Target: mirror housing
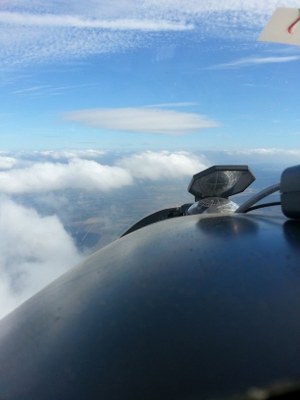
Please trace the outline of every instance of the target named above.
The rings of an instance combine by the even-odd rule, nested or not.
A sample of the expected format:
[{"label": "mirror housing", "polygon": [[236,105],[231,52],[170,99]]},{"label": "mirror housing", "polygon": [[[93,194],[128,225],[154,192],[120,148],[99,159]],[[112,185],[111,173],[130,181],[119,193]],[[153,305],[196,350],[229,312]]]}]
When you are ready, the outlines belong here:
[{"label": "mirror housing", "polygon": [[188,191],[195,196],[195,201],[208,197],[216,197],[227,198],[235,194],[242,192],[256,179],[247,165],[216,165],[194,175],[188,187]]},{"label": "mirror housing", "polygon": [[298,165],[285,169],[281,176],[280,188],[281,194],[281,203],[282,211],[286,217],[291,218],[300,219],[300,165]]}]

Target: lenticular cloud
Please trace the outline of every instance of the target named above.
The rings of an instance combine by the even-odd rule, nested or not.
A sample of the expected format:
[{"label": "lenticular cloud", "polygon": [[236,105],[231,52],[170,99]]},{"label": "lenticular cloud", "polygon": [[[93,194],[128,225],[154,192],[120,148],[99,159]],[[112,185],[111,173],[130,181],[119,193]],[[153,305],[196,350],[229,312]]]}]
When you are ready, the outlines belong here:
[{"label": "lenticular cloud", "polygon": [[71,112],[65,114],[65,119],[67,120],[81,123],[85,125],[105,130],[145,133],[173,135],[180,135],[198,131],[207,128],[212,128],[218,126],[217,122],[199,114],[174,110],[168,110],[156,107],[142,107],[138,108],[115,108],[79,110]]}]

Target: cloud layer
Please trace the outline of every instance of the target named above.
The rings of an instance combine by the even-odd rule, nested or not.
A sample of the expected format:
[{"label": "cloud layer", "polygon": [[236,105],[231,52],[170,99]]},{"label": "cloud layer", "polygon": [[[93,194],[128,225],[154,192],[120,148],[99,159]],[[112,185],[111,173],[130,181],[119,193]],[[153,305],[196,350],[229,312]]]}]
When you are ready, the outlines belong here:
[{"label": "cloud layer", "polygon": [[128,185],[132,183],[132,178],[128,172],[118,167],[103,165],[91,160],[71,159],[67,164],[61,163],[35,163],[27,168],[12,169],[6,172],[0,172],[0,191],[7,194],[26,193],[61,190],[69,188],[91,190],[98,190],[102,191],[109,190]]},{"label": "cloud layer", "polygon": [[[36,157],[46,156],[48,160],[44,162],[38,161],[38,162],[26,160],[26,165],[22,167],[11,168],[7,170],[0,171],[0,192],[7,194],[17,194],[47,192],[69,189],[76,189],[98,191],[102,192],[119,189],[119,188],[133,184],[135,178],[151,179],[174,178],[193,174],[204,168],[204,163],[198,158],[187,153],[179,152],[145,152],[120,159],[113,165],[102,164],[94,160],[78,158],[80,154],[84,155],[84,152],[68,151],[70,152],[46,152],[36,153]],[[64,156],[69,158],[63,161],[49,162],[49,156],[58,157]],[[85,152],[87,157],[99,153],[90,151]]]},{"label": "cloud layer", "polygon": [[9,169],[15,166],[18,162],[14,157],[4,156],[5,155],[1,156],[0,154],[0,171],[3,170]]},{"label": "cloud layer", "polygon": [[67,120],[77,122],[93,127],[105,130],[148,133],[157,134],[178,135],[198,131],[205,128],[218,127],[218,123],[204,116],[195,113],[191,113],[152,107],[145,107],[143,108],[125,108],[103,109],[96,109],[80,110],[67,113],[63,116]]},{"label": "cloud layer", "polygon": [[34,210],[23,207],[11,200],[5,197],[0,197],[0,318],[6,314],[18,305],[64,272],[80,262],[81,258],[72,240],[65,230],[58,218],[54,216],[42,217]]}]

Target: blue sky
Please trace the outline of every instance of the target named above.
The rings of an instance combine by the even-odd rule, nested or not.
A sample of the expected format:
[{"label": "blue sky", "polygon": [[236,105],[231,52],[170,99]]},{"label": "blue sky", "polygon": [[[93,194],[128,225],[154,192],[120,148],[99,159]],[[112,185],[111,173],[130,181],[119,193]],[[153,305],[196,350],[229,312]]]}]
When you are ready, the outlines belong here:
[{"label": "blue sky", "polygon": [[[300,51],[297,47],[257,42],[257,37],[274,10],[281,3],[277,1],[254,2],[240,1],[168,1],[144,0],[139,2],[130,0],[105,2],[100,0],[81,3],[79,0],[65,1],[30,1],[0,1],[0,92],[1,112],[0,150],[28,150],[82,148],[159,150],[276,148],[293,149],[300,146],[299,107],[297,84],[299,79]],[[287,1],[284,6],[297,6],[297,1]]]}]

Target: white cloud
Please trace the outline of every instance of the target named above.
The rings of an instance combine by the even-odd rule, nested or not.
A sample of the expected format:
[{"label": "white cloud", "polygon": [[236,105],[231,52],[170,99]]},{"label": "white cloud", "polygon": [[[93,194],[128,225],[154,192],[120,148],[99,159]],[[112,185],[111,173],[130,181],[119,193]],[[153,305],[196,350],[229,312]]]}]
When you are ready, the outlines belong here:
[{"label": "white cloud", "polygon": [[211,120],[204,116],[194,113],[189,113],[172,110],[168,110],[157,108],[129,108],[95,109],[80,110],[66,113],[64,116],[66,120],[78,122],[90,126],[105,130],[133,132],[174,135],[179,135],[197,131],[205,128],[209,128],[218,126],[217,122]]},{"label": "white cloud", "polygon": [[244,149],[232,151],[226,151],[227,155],[234,159],[236,157],[240,160],[244,160],[243,163],[250,164],[248,165],[259,163],[267,164],[273,167],[275,167],[279,170],[283,171],[284,168],[294,165],[300,164],[300,148],[289,149],[275,148],[256,148],[252,149]]},{"label": "white cloud", "polygon": [[106,3],[90,1],[88,5],[84,2],[84,7],[80,6],[78,2],[70,2],[66,8],[63,4],[56,3],[51,11],[51,2],[48,9],[41,2],[35,7],[27,4],[25,8],[20,4],[3,7],[2,12],[0,4],[0,64],[11,67],[21,65],[58,60],[70,60],[70,58],[80,58],[95,54],[121,52],[147,44],[154,40],[158,33],[167,35],[171,32],[189,31],[193,29],[193,23],[187,21],[183,18],[176,18],[162,17],[156,14],[152,15],[142,8],[136,6],[131,14],[124,10],[115,2],[114,7]]},{"label": "white cloud", "polygon": [[[58,85],[36,85],[24,87],[20,88],[19,86],[17,90],[12,90],[10,94],[16,95],[20,97],[27,97],[25,98],[34,97],[32,98],[41,97],[45,97],[62,95],[67,91],[71,91],[82,88],[97,88],[98,86],[97,82],[88,84]],[[22,81],[22,79],[19,80]]]},{"label": "white cloud", "polygon": [[4,156],[0,155],[0,170],[4,170],[12,168],[18,163],[18,160],[15,158],[7,156]]},{"label": "white cloud", "polygon": [[192,175],[207,166],[207,161],[187,152],[175,152],[163,151],[157,152],[149,151],[133,154],[127,157],[118,156],[113,165],[106,165],[92,159],[98,157],[98,151],[90,150],[81,152],[87,159],[77,158],[81,151],[59,152],[46,151],[34,153],[39,161],[43,156],[48,160],[44,162],[31,160],[27,157],[18,159],[17,167],[6,170],[0,171],[0,193],[10,195],[32,193],[47,193],[69,189],[77,189],[87,191],[97,191],[102,192],[116,190],[122,187],[134,184],[136,178],[150,179],[173,178]]},{"label": "white cloud", "polygon": [[35,210],[25,208],[6,198],[1,197],[0,200],[0,317],[5,315],[23,301],[31,296],[57,277],[81,261],[81,257],[78,252],[71,238],[66,232],[57,217],[53,216],[47,217],[41,217]]},{"label": "white cloud", "polygon": [[118,167],[114,166],[102,165],[92,160],[72,159],[67,163],[35,163],[28,167],[8,170],[0,172],[0,192],[8,194],[27,193],[60,190],[71,188],[87,190],[96,190],[103,191],[115,189],[132,183],[132,178],[128,172]]},{"label": "white cloud", "polygon": [[182,22],[169,21],[164,19],[160,20],[140,19],[124,19],[108,20],[90,19],[79,17],[81,16],[65,15],[43,14],[42,15],[36,14],[0,11],[0,23],[12,25],[29,26],[33,27],[38,26],[46,27],[83,28],[92,28],[119,31],[117,30],[128,31],[132,30],[137,31],[151,31],[155,32],[160,31],[181,31],[193,29],[193,25]]},{"label": "white cloud", "polygon": [[[191,13],[195,13],[211,11],[218,11],[245,10],[257,10],[263,12],[269,11],[273,9],[278,6],[278,0],[253,0],[250,2],[247,0],[209,0],[205,2],[199,2],[199,0],[166,0],[162,1],[158,0],[147,0],[144,2],[150,6],[154,6],[159,7],[166,10],[175,9],[179,9],[181,8]],[[288,6],[292,6],[297,4],[297,0],[286,0],[285,3]]]},{"label": "white cloud", "polygon": [[157,152],[147,151],[142,153],[129,156],[119,160],[118,165],[129,171],[134,178],[155,180],[165,178],[180,178],[186,176],[190,176],[208,167],[207,161],[186,152],[173,152],[173,153],[166,151]]},{"label": "white cloud", "polygon": [[272,156],[278,156],[276,155],[285,156],[292,156],[299,157],[300,159],[300,149],[290,149],[270,148],[257,148],[253,149],[250,149],[231,151],[226,152],[231,155],[231,154],[236,155],[247,155]]},{"label": "white cloud", "polygon": [[18,94],[29,96],[27,95],[34,94],[43,92],[46,90],[47,90],[52,87],[49,85],[37,85],[33,86],[21,89],[15,90],[11,93],[15,94],[20,95]]},{"label": "white cloud", "polygon": [[105,151],[94,149],[75,150],[77,149],[73,150],[60,150],[38,151],[34,153],[39,157],[45,157],[46,159],[59,160],[68,160],[76,158],[85,159],[97,159],[105,154]]},{"label": "white cloud", "polygon": [[266,64],[281,63],[285,63],[300,60],[300,56],[274,56],[272,57],[260,57],[244,58],[236,60],[226,63],[216,65],[206,68],[207,69],[224,69],[228,68],[247,67],[261,65]]},{"label": "white cloud", "polygon": [[112,31],[96,29],[87,29],[55,27],[23,26],[18,27],[7,24],[0,24],[0,65],[11,68],[13,67],[61,60],[79,59],[94,54],[112,53],[121,51],[125,51],[139,45],[141,40],[135,31]]},{"label": "white cloud", "polygon": [[249,31],[252,31],[252,39],[254,32],[262,28],[276,7],[282,5],[286,7],[299,7],[299,2],[296,0],[287,0],[283,3],[277,0],[255,0],[251,1],[247,0],[210,0],[206,1],[192,0],[146,0],[143,4],[147,4],[148,8],[161,15],[179,15],[193,21],[197,28],[201,33],[226,37],[234,35],[236,40],[249,36]]}]

